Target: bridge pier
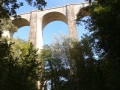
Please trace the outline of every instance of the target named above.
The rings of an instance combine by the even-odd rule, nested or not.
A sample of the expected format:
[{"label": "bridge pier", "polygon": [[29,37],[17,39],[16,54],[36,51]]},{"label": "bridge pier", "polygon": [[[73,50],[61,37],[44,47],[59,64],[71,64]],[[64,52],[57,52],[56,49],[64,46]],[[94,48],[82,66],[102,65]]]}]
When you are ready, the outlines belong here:
[{"label": "bridge pier", "polygon": [[15,32],[9,31],[3,31],[2,36],[5,37],[12,38],[14,33]]},{"label": "bridge pier", "polygon": [[69,34],[70,39],[71,38],[75,38],[73,39],[79,40],[78,33],[77,32],[76,21],[74,11],[74,6],[72,5],[67,5],[67,11],[66,9],[67,13],[66,14],[68,26]]},{"label": "bridge pier", "polygon": [[[39,50],[39,52],[42,48],[43,50],[43,30],[45,26],[49,23],[53,21],[62,21],[66,23],[67,25],[68,23],[69,37],[71,38],[75,38],[73,39],[79,40],[77,31],[76,22],[76,16],[80,9],[81,8],[85,7],[89,5],[88,3],[83,3],[79,4],[73,4],[60,7],[53,8],[51,9],[47,9],[42,11],[38,10],[23,14],[19,15],[22,17],[20,19],[14,20],[14,18],[11,20],[13,20],[13,24],[17,26],[19,28],[25,26],[30,26],[29,41],[33,43],[33,45],[35,45]],[[5,31],[3,35],[10,37],[14,36],[13,35],[13,32],[11,32],[7,31],[6,33]],[[40,89],[40,81],[38,81],[38,89]]]},{"label": "bridge pier", "polygon": [[42,23],[41,19],[39,19],[37,11],[33,12],[31,12],[30,25],[30,30],[29,39],[31,43],[32,41],[33,45],[35,45],[38,49],[42,49],[43,47],[43,36]]},{"label": "bridge pier", "polygon": [[43,49],[43,30],[45,26],[49,23],[53,21],[62,21],[66,23],[67,25],[68,23],[69,37],[71,38],[75,38],[73,39],[79,40],[77,31],[76,22],[74,10],[74,5],[67,5],[64,10],[60,11],[63,12],[63,11],[66,12],[62,14],[62,13],[56,12],[52,12],[48,13],[50,12],[47,13],[42,11],[41,12],[35,11],[31,12],[30,17],[30,30],[29,39],[33,44],[34,45],[40,50],[41,49]]},{"label": "bridge pier", "polygon": [[36,40],[37,36],[36,38],[37,32],[37,13],[35,12],[31,12],[30,17],[30,28],[29,37],[29,41],[32,42],[33,45],[36,45]]},{"label": "bridge pier", "polygon": [[[13,18],[13,24],[17,26],[19,28],[25,26],[30,26],[29,41],[33,43],[33,45],[35,45],[39,50],[43,48],[43,30],[45,26],[49,23],[53,21],[62,21],[66,23],[67,25],[68,23],[69,37],[72,38],[79,40],[77,31],[76,22],[76,16],[80,9],[81,8],[85,7],[89,5],[88,3],[82,3],[78,4],[73,4],[60,7],[53,8],[44,10],[43,11],[39,10],[34,11],[27,13],[19,15],[22,17],[20,19],[14,20]],[[8,35],[11,37],[13,36]]]},{"label": "bridge pier", "polygon": [[37,36],[36,47],[38,48],[40,49],[38,50],[43,49],[43,34],[42,23],[42,19],[38,17],[36,18],[38,18],[37,21],[38,19],[37,24]]}]

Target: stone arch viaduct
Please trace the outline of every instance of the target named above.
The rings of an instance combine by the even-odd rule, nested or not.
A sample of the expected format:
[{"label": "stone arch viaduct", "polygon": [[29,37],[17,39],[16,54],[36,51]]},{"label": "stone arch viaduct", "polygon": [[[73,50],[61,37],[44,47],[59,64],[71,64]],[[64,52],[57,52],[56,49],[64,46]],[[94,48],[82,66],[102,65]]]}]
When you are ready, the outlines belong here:
[{"label": "stone arch viaduct", "polygon": [[[76,25],[76,16],[80,9],[84,7],[88,6],[88,3],[82,3],[78,4],[72,4],[60,7],[52,8],[44,10],[39,10],[33,11],[28,13],[20,14],[21,18],[19,19],[13,19],[13,24],[17,26],[19,28],[25,26],[30,26],[29,39],[37,48],[42,49],[43,47],[43,30],[45,26],[49,23],[53,21],[61,21],[65,22],[68,26],[69,34],[70,37],[78,39],[78,37]],[[7,35],[10,37],[12,37],[14,33],[15,32],[9,32]]]}]

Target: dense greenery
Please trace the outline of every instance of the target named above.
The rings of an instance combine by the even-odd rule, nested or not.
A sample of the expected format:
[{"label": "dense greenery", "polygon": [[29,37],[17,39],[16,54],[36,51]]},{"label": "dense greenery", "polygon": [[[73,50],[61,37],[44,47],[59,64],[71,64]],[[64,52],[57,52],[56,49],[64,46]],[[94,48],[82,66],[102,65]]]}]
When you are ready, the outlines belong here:
[{"label": "dense greenery", "polygon": [[36,90],[37,88],[37,81],[39,77],[39,72],[40,68],[39,67],[41,63],[40,62],[38,59],[38,55],[36,54],[37,50],[36,51],[31,43],[27,43],[20,40],[15,40],[9,41],[5,39],[1,39],[0,46],[0,89],[3,90]]},{"label": "dense greenery", "polygon": [[[100,66],[99,66],[102,71],[102,75],[104,79],[104,89],[109,90],[119,90],[120,88],[120,83],[119,85],[120,79],[120,55],[119,57],[120,49],[119,50],[120,42],[120,33],[119,35],[120,27],[120,10],[119,12],[120,4],[119,6],[120,0],[98,0],[98,2],[93,3],[91,6],[87,7],[87,9],[84,8],[83,11],[85,12],[89,11],[89,13],[86,13],[91,17],[85,22],[87,22],[86,25],[88,26],[86,26],[90,32],[93,32],[92,36],[91,34],[94,43],[95,49],[96,50],[94,50],[99,57],[98,61],[100,61]],[[78,16],[79,16],[78,20],[80,21],[83,19],[79,19],[84,15],[79,13]]]},{"label": "dense greenery", "polygon": [[[16,14],[16,9],[18,9],[23,6],[24,6],[24,5],[23,1],[19,2],[16,0],[0,0],[0,38],[2,33],[3,33],[3,30],[16,31],[17,31],[17,27],[15,27],[12,23],[12,22],[9,18],[11,17],[9,16],[14,16],[15,18],[19,18],[21,17]],[[37,8],[42,10],[43,8],[44,7],[45,7],[47,3],[46,4],[45,0],[24,0],[25,3],[25,1],[29,4],[27,5],[33,6]]]},{"label": "dense greenery", "polygon": [[[78,21],[84,21],[86,25],[87,30],[88,29],[91,34],[89,36],[85,35],[85,37],[79,42],[73,42],[75,41],[70,42],[70,40],[61,38],[60,42],[57,38],[57,42],[54,42],[54,45],[50,45],[46,52],[47,53],[43,55],[48,59],[44,59],[48,61],[45,61],[47,65],[45,70],[48,77],[46,76],[47,81],[50,80],[51,88],[51,90],[119,90],[120,88],[120,59],[119,52],[120,54],[120,48],[119,50],[120,42],[120,36],[119,32],[120,20],[120,10],[119,12],[120,4],[119,6],[120,1],[118,0],[95,0],[98,2],[94,2],[90,4],[90,6],[83,8],[78,15]],[[84,16],[88,16],[90,17],[86,20],[82,20],[82,16],[83,18]],[[63,69],[64,73],[61,73],[60,69],[59,68]],[[65,76],[65,71],[67,74],[67,76]],[[63,79],[59,77],[63,77],[65,79]]]},{"label": "dense greenery", "polygon": [[[61,38],[60,42],[56,37],[57,40],[58,41],[56,41],[52,44],[49,46],[48,45],[44,46],[44,50],[41,53],[43,54],[41,55],[45,63],[45,70],[43,76],[44,79],[43,82],[46,81],[45,84],[49,81],[49,83],[51,86],[51,90],[65,90],[64,85],[68,79],[69,70],[68,65],[69,67],[68,62],[68,56],[66,55],[68,51],[69,46],[68,44],[67,46],[68,42],[67,40],[69,39]],[[66,41],[61,42],[61,40],[65,39],[64,40]],[[67,80],[63,80],[62,78],[66,79]]]},{"label": "dense greenery", "polygon": [[[20,8],[21,6],[25,6],[24,5],[23,1],[19,2],[16,0],[1,0],[0,3],[0,19],[7,18],[9,18],[9,16],[14,15],[16,15],[16,9]],[[46,4],[45,0],[24,0],[31,6],[33,6],[39,8],[37,9],[41,9],[46,6]]]},{"label": "dense greenery", "polygon": [[[31,43],[22,41],[20,40],[14,40],[6,39],[1,37],[4,30],[11,31],[17,31],[18,28],[13,25],[11,20],[9,19],[11,15],[17,16],[16,15],[16,9],[17,9],[22,6],[23,6],[24,3],[22,2],[17,2],[17,0],[1,0],[0,3],[0,90],[37,90],[37,81],[40,80],[41,73],[42,69],[40,66],[42,66],[42,62],[39,58],[37,51]],[[42,9],[46,4],[47,3],[43,0],[24,0],[30,5],[37,7],[38,9]]]},{"label": "dense greenery", "polygon": [[104,90],[105,82],[104,81],[104,77],[102,76],[103,72],[101,67],[100,69],[100,61],[95,58],[95,55],[93,51],[93,44],[90,36],[86,35],[85,35],[81,42],[75,41],[68,38],[65,38],[65,36],[63,36],[59,39],[58,40],[57,38],[55,43],[49,46],[45,46],[45,48],[42,55],[44,61],[46,62],[45,69],[43,76],[45,81],[49,81],[49,83],[51,86],[51,90],[96,90],[101,89],[99,90]]},{"label": "dense greenery", "polygon": [[[76,41],[73,39],[71,39],[66,36],[61,36],[60,40],[57,37],[53,43],[49,45],[45,45],[43,50],[40,51],[42,52],[38,55],[37,51],[31,43],[19,40],[12,40],[1,38],[0,39],[0,90],[36,90],[37,88],[37,81],[39,80],[41,84],[40,85],[41,90],[46,90],[48,85],[50,88],[51,86],[51,90],[120,90],[120,54],[119,56],[120,50],[119,48],[120,44],[120,36],[119,32],[120,24],[120,9],[119,11],[120,5],[120,0],[95,0],[97,1],[92,3],[92,0],[89,0],[90,6],[83,8],[78,14],[78,24],[82,21],[84,21],[87,29],[88,29],[91,34],[87,35],[84,35],[81,41]],[[85,16],[89,16],[88,20],[84,20],[81,18]],[[15,27],[11,25],[9,25],[13,27],[4,27],[7,29],[14,28]],[[4,25],[12,21],[5,21]],[[8,13],[9,11],[12,15],[11,9],[10,9],[6,12]],[[44,3],[39,4],[42,5],[46,3],[43,0]],[[15,3],[10,3],[14,6]],[[29,4],[30,4],[32,0],[30,0]],[[4,9],[6,9],[7,10],[8,9],[4,7]],[[3,25],[2,28],[4,29]]]}]

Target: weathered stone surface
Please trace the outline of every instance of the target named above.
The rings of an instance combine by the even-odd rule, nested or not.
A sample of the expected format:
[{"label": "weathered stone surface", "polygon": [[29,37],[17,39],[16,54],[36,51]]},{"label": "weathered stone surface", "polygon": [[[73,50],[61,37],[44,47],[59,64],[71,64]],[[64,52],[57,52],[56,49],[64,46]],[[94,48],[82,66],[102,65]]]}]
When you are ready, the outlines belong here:
[{"label": "weathered stone surface", "polygon": [[30,29],[29,38],[30,42],[34,43],[32,44],[35,45],[36,45],[36,41],[37,29],[37,12],[31,12],[30,23]]},{"label": "weathered stone surface", "polygon": [[[70,38],[74,38],[78,40],[78,36],[76,24],[77,13],[78,13],[80,9],[84,7],[90,5],[87,3],[81,3],[79,4],[73,4],[60,7],[53,8],[44,10],[42,11],[38,10],[23,14],[20,14],[21,18],[22,19],[17,19],[17,20],[12,17],[10,18],[13,20],[13,24],[17,26],[19,28],[25,26],[30,26],[29,40],[39,49],[39,52],[43,47],[43,30],[47,24],[53,21],[62,21],[69,25],[68,26],[69,34]],[[12,37],[14,32],[4,31],[3,36]],[[40,89],[40,81],[38,81],[38,90]]]},{"label": "weathered stone surface", "polygon": [[[78,40],[78,37],[76,23],[76,18],[77,18],[76,16],[80,9],[84,7],[90,5],[87,3],[82,3],[78,4],[73,4],[60,7],[52,8],[41,11],[42,10],[38,10],[23,14],[19,15],[21,16],[21,19],[15,20],[12,18],[13,20],[13,24],[17,26],[19,28],[25,26],[30,26],[29,40],[35,45],[36,45],[37,48],[42,49],[43,47],[43,30],[45,26],[49,23],[53,21],[62,21],[66,23],[67,25],[68,23],[69,36],[72,38],[74,38]],[[11,37],[13,36],[8,35]]]}]

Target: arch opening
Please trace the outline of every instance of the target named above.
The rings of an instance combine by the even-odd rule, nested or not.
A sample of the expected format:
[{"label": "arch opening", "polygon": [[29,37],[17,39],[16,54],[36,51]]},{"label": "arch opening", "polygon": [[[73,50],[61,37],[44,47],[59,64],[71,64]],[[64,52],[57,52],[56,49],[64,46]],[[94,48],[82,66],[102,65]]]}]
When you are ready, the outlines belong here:
[{"label": "arch opening", "polygon": [[42,31],[45,27],[45,26],[51,22],[56,21],[62,21],[67,24],[67,19],[65,15],[59,12],[52,12],[48,13],[43,16],[42,23]]},{"label": "arch opening", "polygon": [[13,24],[19,28],[23,27],[24,26],[30,26],[30,22],[27,20],[23,18],[18,18],[20,19],[16,19],[12,21]]},{"label": "arch opening", "polygon": [[67,35],[68,33],[68,25],[62,21],[54,21],[50,23],[46,25],[46,26],[43,31],[43,39],[44,45],[48,44],[49,45],[52,41],[53,39],[54,41],[54,35],[58,35],[56,36],[60,37],[60,33],[62,33],[64,36],[64,34]]},{"label": "arch opening", "polygon": [[13,38],[17,39],[21,39],[27,41],[29,40],[29,36],[30,26],[25,26],[20,28],[19,27],[18,31],[13,34]]},{"label": "arch opening", "polygon": [[[81,41],[85,34],[87,34],[87,35],[91,33],[89,31],[86,27],[86,23],[81,21],[80,24],[77,25],[77,27],[79,39]],[[88,19],[90,17],[88,16],[84,16],[82,19],[83,21]]]},{"label": "arch opening", "polygon": [[13,24],[18,27],[18,31],[16,32],[14,32],[13,37],[13,38],[20,39],[27,41],[28,41],[29,37],[30,26],[30,22],[27,20],[23,18],[18,18],[20,19],[16,19],[12,21]]}]

